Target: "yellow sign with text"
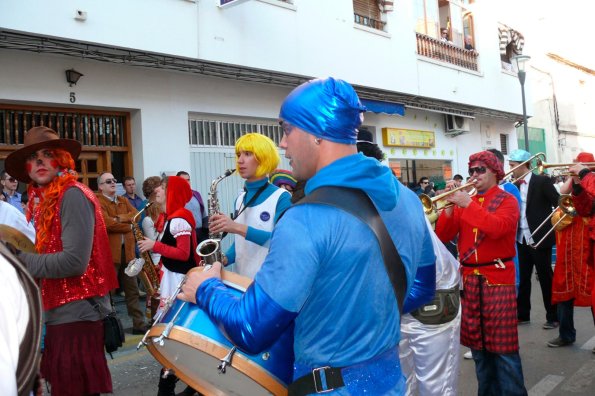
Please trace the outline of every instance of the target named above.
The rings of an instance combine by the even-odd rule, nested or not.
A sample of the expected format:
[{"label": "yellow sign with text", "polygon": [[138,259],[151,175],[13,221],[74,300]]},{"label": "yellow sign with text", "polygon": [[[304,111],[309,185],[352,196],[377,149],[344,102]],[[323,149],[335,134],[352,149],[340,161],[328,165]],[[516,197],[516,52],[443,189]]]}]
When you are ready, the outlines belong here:
[{"label": "yellow sign with text", "polygon": [[412,130],[408,129],[390,128],[382,128],[382,133],[383,145],[389,147],[404,147],[427,148],[431,148],[435,147],[435,133],[432,131]]}]

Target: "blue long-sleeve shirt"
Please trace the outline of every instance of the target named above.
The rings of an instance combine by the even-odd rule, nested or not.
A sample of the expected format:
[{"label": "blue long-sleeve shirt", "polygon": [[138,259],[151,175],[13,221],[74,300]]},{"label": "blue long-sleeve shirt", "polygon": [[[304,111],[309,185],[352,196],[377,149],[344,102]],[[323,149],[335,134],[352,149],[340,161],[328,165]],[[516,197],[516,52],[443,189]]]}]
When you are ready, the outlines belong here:
[{"label": "blue long-sleeve shirt", "polygon": [[[400,338],[400,317],[392,286],[386,272],[380,248],[370,227],[351,215],[337,208],[324,205],[304,204],[290,208],[274,229],[269,253],[249,290],[239,299],[228,296],[222,283],[215,279],[209,279],[200,286],[196,294],[197,304],[226,329],[226,333],[242,348],[255,353],[278,338],[295,319],[294,343],[295,361],[294,379],[315,367],[327,366],[343,367],[366,361],[396,348]],[[336,186],[362,189],[369,195],[377,208],[403,260],[410,292],[417,267],[433,267],[436,260],[419,198],[394,178],[389,168],[359,154],[355,154],[338,160],[320,170],[306,185],[306,195],[321,186]],[[392,387],[402,386],[397,357],[390,368]],[[345,394],[353,384],[346,384],[346,388],[330,394]]]}]

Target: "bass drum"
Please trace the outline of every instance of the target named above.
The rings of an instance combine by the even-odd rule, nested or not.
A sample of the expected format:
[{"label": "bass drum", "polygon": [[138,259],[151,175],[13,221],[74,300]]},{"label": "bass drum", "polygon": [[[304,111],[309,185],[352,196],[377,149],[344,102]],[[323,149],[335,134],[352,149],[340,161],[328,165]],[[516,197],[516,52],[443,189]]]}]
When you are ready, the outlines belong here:
[{"label": "bass drum", "polygon": [[[148,332],[147,343],[148,350],[165,368],[170,370],[188,385],[206,395],[287,395],[287,387],[292,380],[294,356],[293,351],[293,324],[268,350],[256,355],[250,355],[238,349],[223,334],[207,314],[195,305],[176,300],[160,322],[154,325]],[[232,293],[239,298],[252,281],[248,278],[226,271],[222,271],[222,280]],[[222,372],[219,368],[227,356],[229,363]],[[169,324],[173,325],[170,331],[163,334]]]}]

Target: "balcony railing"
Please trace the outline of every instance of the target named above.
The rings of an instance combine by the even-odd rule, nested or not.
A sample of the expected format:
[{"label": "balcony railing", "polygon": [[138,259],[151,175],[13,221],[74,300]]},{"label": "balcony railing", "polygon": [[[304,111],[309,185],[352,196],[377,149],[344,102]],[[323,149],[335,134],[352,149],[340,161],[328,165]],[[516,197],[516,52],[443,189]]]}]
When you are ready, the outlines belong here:
[{"label": "balcony railing", "polygon": [[417,39],[417,53],[420,55],[455,65],[469,70],[478,71],[478,53],[472,50],[467,50],[463,48],[456,46],[451,43],[441,41],[420,33],[416,33]]},{"label": "balcony railing", "polygon": [[365,16],[354,13],[354,22],[358,24],[362,25],[375,29],[380,30],[384,30],[385,22],[383,22],[379,20],[373,19],[367,16]]}]

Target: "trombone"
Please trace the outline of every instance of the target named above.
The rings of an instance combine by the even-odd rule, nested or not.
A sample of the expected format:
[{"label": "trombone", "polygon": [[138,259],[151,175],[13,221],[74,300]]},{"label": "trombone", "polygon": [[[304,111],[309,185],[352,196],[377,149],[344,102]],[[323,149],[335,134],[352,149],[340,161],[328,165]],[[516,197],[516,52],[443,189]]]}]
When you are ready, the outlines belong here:
[{"label": "trombone", "polygon": [[474,186],[475,179],[460,186],[448,191],[433,197],[427,196],[429,195],[423,193],[419,195],[424,211],[429,220],[432,224],[436,222],[438,217],[437,215],[439,211],[450,207],[454,205],[454,204],[444,201],[445,197],[457,191],[467,189],[465,188],[474,187],[470,192],[469,190],[469,195],[472,196],[476,195],[477,190]]},{"label": "trombone", "polygon": [[573,204],[572,196],[568,194],[560,195],[558,202],[558,207],[554,209],[550,215],[537,227],[531,235],[532,239],[537,233],[552,217],[558,208],[564,213],[548,232],[544,235],[540,241],[535,244],[531,245],[533,248],[537,249],[550,234],[555,230],[557,226],[569,216],[573,218],[578,214]]},{"label": "trombone", "polygon": [[[540,152],[530,157],[528,160],[527,160],[519,164],[512,168],[504,175],[503,179],[511,178],[509,180],[512,184],[517,180],[523,179],[525,176],[534,170],[539,168],[539,164],[543,164],[546,158],[545,153]],[[529,170],[519,177],[515,179],[513,176],[514,171],[526,164]],[[531,167],[531,162],[536,159],[537,167]],[[538,172],[542,174],[542,169]]]},{"label": "trombone", "polygon": [[[566,172],[559,173],[561,175],[568,175],[577,176],[568,171],[568,167],[569,168],[573,166],[579,164],[579,163],[554,164],[550,164],[538,159],[537,162],[537,168],[539,173],[541,174],[545,172],[545,170],[550,168],[557,169],[566,170]],[[595,162],[588,162],[584,163],[580,163],[585,166],[590,169],[595,169]]]}]

